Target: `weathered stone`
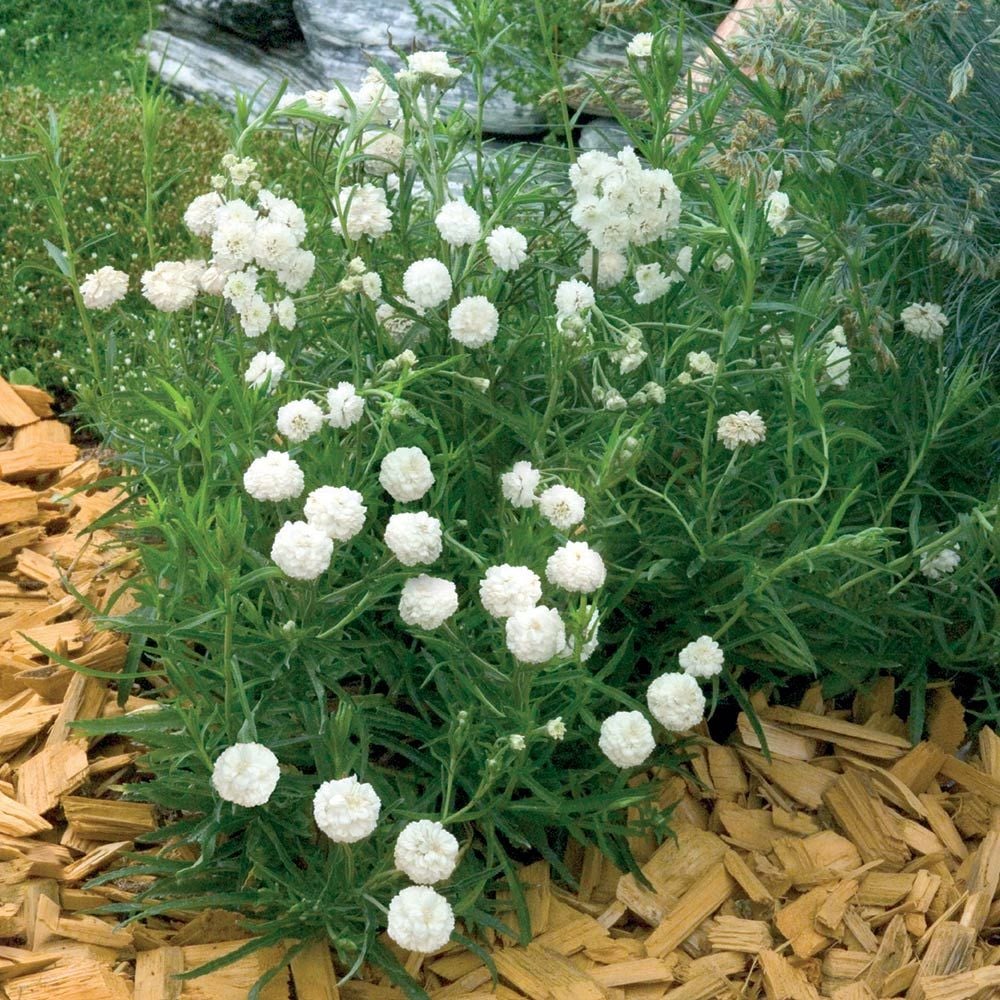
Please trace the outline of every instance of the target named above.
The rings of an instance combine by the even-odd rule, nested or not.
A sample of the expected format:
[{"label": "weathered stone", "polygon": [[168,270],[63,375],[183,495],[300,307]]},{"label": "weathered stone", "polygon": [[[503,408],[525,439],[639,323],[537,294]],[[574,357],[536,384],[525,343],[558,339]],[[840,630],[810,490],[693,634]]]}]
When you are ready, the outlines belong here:
[{"label": "weathered stone", "polygon": [[151,66],[171,88],[191,97],[214,99],[227,106],[233,106],[235,91],[252,94],[259,90],[258,103],[265,103],[275,94],[283,79],[289,80],[289,90],[298,93],[321,86],[321,81],[313,69],[303,42],[266,51],[229,33],[219,31],[203,20],[170,10],[158,29],[148,33],[143,40]]},{"label": "weathered stone", "polygon": [[612,119],[596,118],[582,128],[578,142],[578,148],[582,151],[598,150],[612,154],[617,154],[623,147],[634,145],[625,129]]},{"label": "weathered stone", "polygon": [[179,10],[217,25],[268,48],[283,45],[293,41],[301,41],[302,37],[291,0],[170,0],[171,4]]},{"label": "weathered stone", "polygon": [[[386,46],[390,39],[393,46],[406,50],[417,44],[428,48],[428,36],[418,28],[417,19],[408,0],[378,0],[366,4],[362,0],[352,3],[347,0],[292,0],[299,25],[311,51],[318,54],[326,49],[350,46]],[[444,16],[454,12],[454,7],[446,0],[441,0],[434,8]]]}]

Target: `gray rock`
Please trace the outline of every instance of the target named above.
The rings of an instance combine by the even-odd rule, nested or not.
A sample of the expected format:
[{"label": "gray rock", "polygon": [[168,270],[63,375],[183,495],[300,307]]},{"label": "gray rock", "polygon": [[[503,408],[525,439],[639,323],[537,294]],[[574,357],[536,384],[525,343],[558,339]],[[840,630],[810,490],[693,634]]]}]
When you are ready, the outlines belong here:
[{"label": "gray rock", "polygon": [[172,6],[188,14],[203,19],[269,48],[295,41],[301,41],[302,37],[291,0],[170,0]]},{"label": "gray rock", "polygon": [[633,145],[625,129],[612,119],[597,118],[591,121],[581,129],[577,147],[582,151],[596,150],[616,155],[624,147]]},{"label": "gray rock", "polygon": [[[440,45],[439,41],[420,30],[408,0],[382,0],[369,4],[356,0],[292,0],[314,66],[329,84],[336,79],[348,87],[356,87],[368,65],[365,54],[396,69],[400,67],[401,61],[389,44],[404,51],[414,47],[431,48]],[[517,103],[510,93],[501,89],[494,89],[485,104],[483,126],[487,133],[503,135],[531,135],[546,131],[546,119],[537,109]],[[475,92],[467,79],[463,78],[442,99],[442,109],[450,111],[462,106],[474,111],[476,100]],[[437,5],[445,13],[453,9],[447,0]],[[486,88],[494,88],[497,81],[487,75]]]},{"label": "gray rock", "polygon": [[227,106],[233,106],[235,91],[251,94],[260,89],[258,104],[264,104],[275,94],[283,79],[287,79],[289,90],[298,93],[321,86],[321,80],[312,68],[305,45],[298,43],[266,51],[229,33],[219,31],[203,20],[170,10],[158,29],[147,33],[143,40],[151,66],[171,88],[191,97],[214,99]]}]

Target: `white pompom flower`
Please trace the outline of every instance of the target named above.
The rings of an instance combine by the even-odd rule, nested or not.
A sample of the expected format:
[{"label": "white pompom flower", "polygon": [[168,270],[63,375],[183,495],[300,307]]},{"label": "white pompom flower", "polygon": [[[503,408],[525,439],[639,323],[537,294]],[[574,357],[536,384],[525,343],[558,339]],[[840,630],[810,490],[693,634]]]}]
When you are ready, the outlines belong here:
[{"label": "white pompom flower", "polygon": [[493,341],[497,336],[499,321],[499,315],[495,306],[483,295],[465,297],[452,309],[449,318],[449,330],[451,338],[469,348],[477,348]]},{"label": "white pompom flower", "polygon": [[362,417],[364,410],[364,399],[358,394],[354,385],[348,382],[340,382],[336,387],[328,390],[326,399],[328,408],[327,421],[330,425],[339,429],[346,429],[357,423]]},{"label": "white pompom flower", "polygon": [[527,240],[518,230],[512,227],[500,226],[494,229],[486,239],[486,249],[495,266],[500,270],[506,272],[516,272],[527,259]]},{"label": "white pompom flower", "polygon": [[261,388],[266,386],[269,392],[273,392],[283,376],[285,369],[285,363],[276,353],[260,351],[252,358],[244,375],[245,382],[252,388]]},{"label": "white pompom flower", "polygon": [[744,410],[721,417],[718,422],[717,431],[717,437],[726,449],[733,451],[742,446],[754,446],[766,440],[766,425],[758,411],[749,412]]},{"label": "white pompom flower", "polygon": [[219,193],[213,191],[196,197],[192,200],[185,211],[183,218],[184,223],[193,235],[203,238],[210,237],[214,231],[216,224],[217,213],[223,202]]},{"label": "white pompom flower", "polygon": [[923,553],[920,559],[920,571],[928,579],[932,581],[938,581],[951,574],[957,569],[961,562],[960,547],[956,545],[952,547],[946,547],[933,554]]},{"label": "white pompom flower", "polygon": [[652,715],[667,730],[673,732],[683,732],[692,728],[703,720],[706,703],[706,699],[697,680],[687,673],[669,673],[656,678],[647,688],[647,704]]},{"label": "white pompom flower", "polygon": [[578,280],[561,281],[556,290],[555,300],[558,316],[563,317],[580,316],[593,307],[595,303],[594,291],[589,284]]},{"label": "white pompom flower", "polygon": [[355,843],[369,836],[376,829],[382,802],[371,784],[360,782],[354,774],[341,779],[326,781],[320,785],[315,794],[313,804],[314,818],[321,831],[331,840],[338,843]]},{"label": "white pompom flower", "polygon": [[621,769],[637,766],[645,762],[655,748],[655,741],[649,721],[639,711],[619,711],[604,720],[601,726],[599,741],[599,748],[611,762]]},{"label": "white pompom flower", "polygon": [[602,557],[585,542],[570,541],[559,548],[548,559],[546,565],[546,576],[550,583],[565,590],[576,593],[591,593],[603,586],[606,578],[606,570]]},{"label": "white pompom flower", "polygon": [[558,610],[543,606],[538,606],[514,612],[506,621],[506,644],[508,649],[517,660],[525,663],[540,664],[551,660],[566,644],[565,626]]},{"label": "white pompom flower", "polygon": [[477,212],[464,201],[454,200],[444,205],[435,216],[435,224],[443,240],[451,246],[458,247],[475,244],[481,236],[481,221]]},{"label": "white pompom flower", "polygon": [[104,266],[86,276],[80,285],[80,293],[85,308],[103,311],[109,309],[126,295],[130,278],[126,273],[109,266]]},{"label": "white pompom flower", "polygon": [[277,431],[293,443],[301,443],[319,431],[323,425],[324,419],[324,414],[321,408],[314,402],[308,399],[301,399],[286,404],[279,408],[277,415],[276,423]]},{"label": "white pompom flower", "polygon": [[652,55],[653,34],[649,32],[640,32],[633,36],[627,47],[627,54],[637,59],[647,59]]},{"label": "white pompom flower", "polygon": [[425,258],[410,264],[403,276],[404,295],[418,307],[425,309],[435,308],[449,299],[453,289],[451,276],[446,266],[440,261],[434,258]]},{"label": "white pompom flower", "polygon": [[507,618],[519,611],[527,610],[536,606],[542,597],[542,587],[540,578],[528,567],[503,564],[498,566],[489,567],[479,586],[479,596],[485,610],[493,617],[499,619]]},{"label": "white pompom flower", "polygon": [[304,488],[304,473],[298,464],[286,453],[273,450],[269,450],[265,456],[255,459],[244,473],[243,484],[246,491],[252,498],[261,501],[278,502],[298,497]]},{"label": "white pompom flower", "polygon": [[400,502],[409,502],[421,499],[433,485],[435,480],[427,457],[418,447],[401,447],[395,449],[384,457],[380,465],[379,482],[394,499]]},{"label": "white pompom flower", "polygon": [[275,535],[270,555],[272,560],[285,575],[293,579],[308,581],[316,580],[328,570],[332,558],[333,542],[328,536],[305,521],[285,522]]},{"label": "white pompom flower", "polygon": [[901,311],[900,316],[904,329],[908,334],[926,342],[935,342],[941,339],[945,329],[949,322],[949,318],[944,312],[939,305],[929,302],[920,303],[915,301]]},{"label": "white pompom flower", "polygon": [[783,192],[775,190],[769,195],[765,203],[766,223],[778,237],[784,235],[789,231],[787,220],[791,210],[789,196]]},{"label": "white pompom flower", "polygon": [[280,772],[278,759],[270,749],[260,744],[252,743],[238,743],[225,750],[215,759],[211,781],[214,788],[222,799],[244,807],[257,807],[268,802],[279,780]]},{"label": "white pompom flower", "polygon": [[363,528],[367,510],[361,493],[348,487],[322,486],[311,492],[307,497],[304,507],[306,522],[333,540],[345,542],[357,535]]},{"label": "white pompom flower", "polygon": [[721,673],[724,662],[724,653],[721,646],[710,636],[703,635],[688,644],[678,653],[678,662],[685,673],[697,679],[704,679],[713,677]]},{"label": "white pompom flower", "polygon": [[142,275],[141,283],[143,296],[157,309],[162,312],[173,313],[186,308],[193,304],[200,290],[200,278],[204,268],[204,262],[192,261],[161,261]]},{"label": "white pompom flower", "polygon": [[503,496],[515,507],[526,508],[533,506],[537,501],[535,494],[541,479],[541,473],[526,461],[517,461],[510,471],[501,475],[501,488]]},{"label": "white pompom flower", "polygon": [[400,563],[406,566],[427,565],[435,562],[442,552],[442,534],[440,521],[425,512],[393,514],[389,519],[384,534],[384,542]]},{"label": "white pompom flower", "polygon": [[349,185],[338,191],[334,202],[335,214],[332,224],[335,231],[340,231],[342,226],[349,239],[356,240],[366,236],[374,240],[382,238],[391,231],[392,210],[387,206],[385,190],[368,183],[357,185]]},{"label": "white pompom flower", "polygon": [[399,614],[405,624],[428,630],[433,630],[441,625],[458,610],[458,597],[455,585],[452,581],[421,574],[405,582],[399,604]]},{"label": "white pompom flower", "polygon": [[439,50],[414,51],[408,55],[406,68],[397,72],[396,77],[402,82],[410,83],[431,82],[443,88],[450,86],[461,74],[461,70],[450,65],[446,52]]},{"label": "white pompom flower", "polygon": [[585,514],[585,500],[580,494],[571,488],[561,485],[555,485],[547,489],[539,496],[538,501],[539,510],[546,519],[557,528],[561,530],[566,530],[582,521]]},{"label": "white pompom flower", "polygon": [[419,820],[407,824],[398,836],[394,851],[394,866],[417,885],[429,885],[448,879],[453,873],[457,865],[459,850],[459,842],[439,821]]},{"label": "white pompom flower", "polygon": [[404,950],[427,954],[440,950],[448,944],[455,925],[455,917],[450,905],[446,899],[428,886],[417,885],[404,888],[391,900],[388,911],[387,932],[391,940]]}]

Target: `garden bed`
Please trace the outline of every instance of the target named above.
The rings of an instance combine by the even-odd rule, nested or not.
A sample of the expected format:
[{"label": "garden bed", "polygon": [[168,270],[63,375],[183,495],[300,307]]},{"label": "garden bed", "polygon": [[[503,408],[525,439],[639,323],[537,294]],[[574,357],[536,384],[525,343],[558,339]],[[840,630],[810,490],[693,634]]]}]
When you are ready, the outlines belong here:
[{"label": "garden bed", "polygon": [[[1000,986],[998,951],[1000,860],[1000,738],[986,727],[967,745],[962,707],[944,686],[932,693],[927,740],[911,746],[891,679],[884,678],[845,709],[824,701],[817,686],[795,708],[773,706],[759,693],[752,704],[759,724],[742,713],[728,742],[715,742],[701,725],[681,775],[653,768],[632,780],[661,782],[656,808],[670,811],[675,839],[632,838],[631,846],[649,884],[619,870],[595,849],[571,842],[563,860],[578,882],[571,890],[541,860],[520,870],[530,921],[520,942],[494,933],[485,954],[454,943],[431,955],[395,954],[431,997],[447,1000],[701,1000],[732,996],[804,1000],[907,996],[908,1000],[971,1000]],[[73,731],[74,720],[145,709],[153,703],[117,688],[111,676],[126,663],[125,641],[93,627],[88,607],[121,610],[128,600],[129,558],[95,522],[123,498],[119,490],[101,488],[102,469],[95,459],[80,459],[41,391],[0,382],[0,421],[14,425],[0,451],[0,751],[0,993],[11,1000],[243,999],[260,976],[283,963],[286,949],[267,947],[184,985],[173,977],[245,946],[251,935],[234,915],[214,908],[195,915],[179,909],[125,928],[89,910],[132,898],[141,878],[88,888],[86,882],[134,847],[159,819],[152,805],[119,800],[120,783],[133,772],[142,749],[118,737],[90,742]],[[320,940],[301,952],[262,991],[263,1000],[392,1000],[406,995],[372,967],[340,986],[329,947]],[[500,907],[499,916],[516,933],[518,916]]]}]

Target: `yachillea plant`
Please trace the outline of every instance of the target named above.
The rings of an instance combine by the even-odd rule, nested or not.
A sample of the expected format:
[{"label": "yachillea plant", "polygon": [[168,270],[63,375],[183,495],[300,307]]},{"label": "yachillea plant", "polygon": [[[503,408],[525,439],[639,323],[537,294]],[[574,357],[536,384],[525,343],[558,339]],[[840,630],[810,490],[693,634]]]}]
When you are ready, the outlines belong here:
[{"label": "yachillea plant", "polygon": [[[96,355],[113,339],[144,359],[144,391],[115,393],[97,381],[81,388],[81,406],[126,464],[133,503],[118,514],[118,528],[143,567],[131,583],[140,607],[104,621],[131,634],[131,660],[119,684],[155,690],[159,708],[85,727],[128,734],[146,747],[144,779],[128,793],[161,806],[164,825],[125,871],[156,880],[117,911],[135,916],[219,906],[240,912],[256,936],[245,948],[328,937],[347,975],[372,958],[405,984],[397,949],[431,952],[488,928],[529,925],[515,866],[539,854],[571,881],[562,859],[568,838],[597,845],[623,869],[635,869],[629,837],[669,833],[658,777],[683,760],[685,739],[724,690],[741,703],[753,682],[822,679],[829,694],[853,689],[886,669],[897,672],[919,702],[929,670],[981,672],[996,666],[995,497],[984,484],[997,397],[973,357],[945,360],[957,320],[926,297],[893,303],[894,369],[843,325],[825,261],[814,275],[800,273],[792,228],[799,211],[779,186],[718,180],[700,164],[711,129],[671,141],[669,100],[642,148],[563,161],[516,148],[490,157],[464,114],[440,119],[437,101],[459,72],[442,52],[419,52],[395,76],[373,70],[363,85],[277,100],[255,118],[241,101],[230,151],[209,189],[185,207],[191,257],[150,262],[137,288],[109,261],[85,274],[62,225],[51,242]],[[293,183],[269,188],[252,152],[260,130],[286,128]],[[57,130],[44,162],[59,223]],[[490,894],[496,877],[507,876],[509,902]]]}]

